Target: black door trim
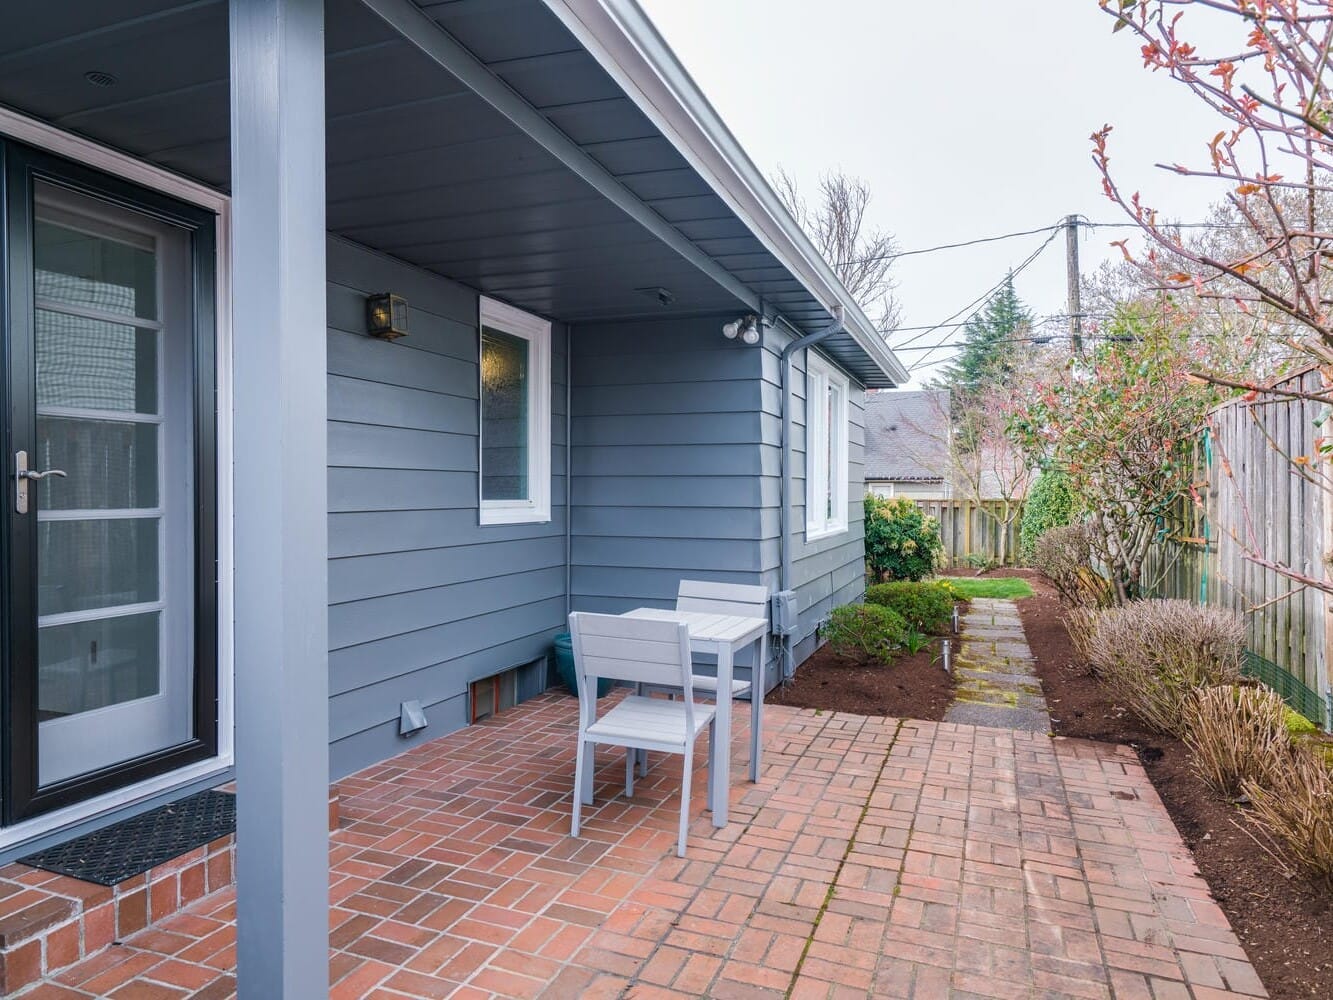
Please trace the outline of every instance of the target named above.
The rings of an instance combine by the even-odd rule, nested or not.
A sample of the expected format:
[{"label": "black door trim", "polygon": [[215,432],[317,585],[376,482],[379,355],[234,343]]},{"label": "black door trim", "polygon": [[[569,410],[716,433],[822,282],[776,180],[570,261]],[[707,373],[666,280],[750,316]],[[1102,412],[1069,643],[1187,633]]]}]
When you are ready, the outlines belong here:
[{"label": "black door trim", "polygon": [[[0,276],[0,321],[4,334],[0,357],[0,413],[4,416],[0,517],[0,568],[3,575],[3,598],[0,602],[0,805],[0,825],[8,825],[217,755],[218,741],[218,640],[216,310],[216,215],[34,148],[0,138],[0,253],[5,265]],[[40,180],[150,216],[189,232],[193,271],[193,398],[195,486],[194,738],[158,753],[44,787],[38,787],[36,648],[36,515],[18,515],[14,509],[13,455],[20,447],[31,451],[35,435],[32,242],[35,181]]]}]

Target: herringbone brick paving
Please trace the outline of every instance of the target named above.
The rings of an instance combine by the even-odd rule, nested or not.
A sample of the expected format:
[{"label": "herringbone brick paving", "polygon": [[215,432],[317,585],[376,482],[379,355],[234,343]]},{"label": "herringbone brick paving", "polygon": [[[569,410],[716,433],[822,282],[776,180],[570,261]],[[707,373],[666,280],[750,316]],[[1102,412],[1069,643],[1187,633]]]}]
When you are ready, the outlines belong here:
[{"label": "herringbone brick paving", "polygon": [[[596,805],[580,840],[568,838],[575,700],[550,693],[485,723],[421,746],[342,782],[344,826],[331,837],[331,997],[414,997],[981,997],[1204,998],[1263,995],[1261,985],[1132,753],[1128,749],[1014,731],[768,707],[763,780],[745,782],[747,736],[733,733],[732,823],[715,831],[705,814],[701,773],[687,859],[673,856],[679,757],[658,762],[631,802],[623,799],[623,757],[600,753]],[[226,890],[74,967],[23,998],[234,996],[234,894]]]}]

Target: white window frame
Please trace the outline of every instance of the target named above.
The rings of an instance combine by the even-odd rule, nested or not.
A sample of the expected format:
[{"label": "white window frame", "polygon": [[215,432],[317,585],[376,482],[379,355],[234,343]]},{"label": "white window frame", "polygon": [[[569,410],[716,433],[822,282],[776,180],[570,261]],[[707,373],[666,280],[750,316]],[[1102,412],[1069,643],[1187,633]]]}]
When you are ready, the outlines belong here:
[{"label": "white window frame", "polygon": [[[551,436],[552,430],[551,389],[551,322],[502,302],[482,296],[479,304],[478,349],[478,496],[480,525],[494,525],[549,522],[551,518]],[[528,472],[529,498],[520,500],[487,500],[482,497],[484,474],[484,391],[481,381],[482,327],[488,327],[525,340],[529,346],[528,413]]]},{"label": "white window frame", "polygon": [[[806,541],[833,536],[848,531],[849,437],[849,380],[834,366],[808,349],[806,355]],[[839,389],[839,403],[830,421],[824,401],[831,386]],[[831,480],[834,512],[832,517],[823,516],[823,500]],[[833,468],[828,467],[831,451]]]}]

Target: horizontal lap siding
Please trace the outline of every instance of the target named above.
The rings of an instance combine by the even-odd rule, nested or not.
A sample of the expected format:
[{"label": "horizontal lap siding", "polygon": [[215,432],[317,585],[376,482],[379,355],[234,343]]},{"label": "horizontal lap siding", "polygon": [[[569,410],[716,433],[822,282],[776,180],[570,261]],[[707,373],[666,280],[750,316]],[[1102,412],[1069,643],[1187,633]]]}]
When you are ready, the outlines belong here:
[{"label": "horizontal lap siding", "polygon": [[[793,390],[792,585],[796,592],[800,626],[794,640],[795,661],[799,665],[817,646],[817,629],[834,607],[859,600],[864,595],[864,390],[850,379],[849,406],[848,530],[807,543],[805,536],[806,445],[805,428],[805,351],[792,356]],[[765,386],[764,395],[766,412],[780,424],[780,353],[787,341],[776,334],[767,342],[763,368]],[[765,542],[779,538],[778,513],[779,506],[777,472],[770,479],[766,472],[763,490],[773,500],[765,505]],[[780,554],[777,544],[764,546],[764,581],[772,588],[779,586]],[[765,437],[764,453],[780,454],[780,427]]]},{"label": "horizontal lap siding", "polygon": [[[643,605],[672,606],[682,577],[755,584],[771,557],[763,537],[770,527],[777,456],[765,453],[762,443],[773,431],[775,402],[764,403],[765,390],[760,379],[760,351],[722,338],[721,327],[731,316],[713,318],[582,324],[573,328],[573,417],[571,598],[575,609],[612,613]],[[770,531],[774,553],[777,532]]]},{"label": "horizontal lap siding", "polygon": [[[552,522],[541,525],[480,526],[478,522],[477,294],[461,286],[339,240],[329,241],[329,585],[331,766],[336,777],[403,750],[397,731],[399,705],[403,700],[421,699],[430,723],[425,736],[438,736],[467,724],[466,687],[469,680],[533,660],[547,652],[552,634],[563,627],[565,584],[564,332],[557,324],[553,335]],[[390,290],[410,302],[410,335],[393,343],[365,336],[365,295]]]}]

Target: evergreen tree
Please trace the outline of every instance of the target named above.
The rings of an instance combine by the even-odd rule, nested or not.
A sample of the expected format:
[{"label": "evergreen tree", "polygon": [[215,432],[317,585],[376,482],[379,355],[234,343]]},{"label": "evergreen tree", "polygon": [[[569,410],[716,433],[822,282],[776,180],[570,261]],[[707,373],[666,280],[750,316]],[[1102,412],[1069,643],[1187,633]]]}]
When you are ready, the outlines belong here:
[{"label": "evergreen tree", "polygon": [[1035,318],[1016,293],[1011,272],[980,311],[967,321],[962,333],[963,345],[957,358],[940,374],[939,385],[952,391],[954,400],[975,394],[988,385],[1004,378],[1013,368],[1013,361],[1021,346],[1015,339],[1027,335]]}]

